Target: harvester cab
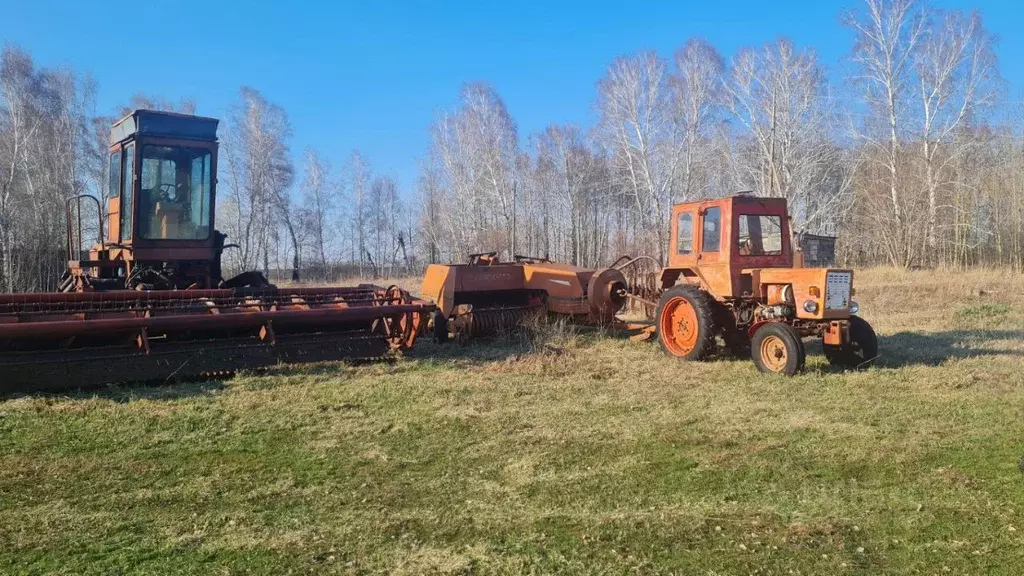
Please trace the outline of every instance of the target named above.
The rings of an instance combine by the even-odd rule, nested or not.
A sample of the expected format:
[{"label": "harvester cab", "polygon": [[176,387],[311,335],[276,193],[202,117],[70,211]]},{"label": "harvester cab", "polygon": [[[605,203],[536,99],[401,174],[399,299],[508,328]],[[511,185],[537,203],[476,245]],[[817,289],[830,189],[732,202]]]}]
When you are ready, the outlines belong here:
[{"label": "harvester cab", "polygon": [[77,229],[81,232],[82,202],[92,197],[81,197],[68,200],[68,270],[61,284],[62,292],[119,289],[172,289],[259,286],[267,282],[259,273],[249,273],[225,283],[221,276],[220,262],[226,236],[214,228],[217,177],[217,119],[181,114],[137,109],[111,127],[107,187],[104,193],[99,218],[100,237],[95,245],[85,251],[80,232],[76,238],[73,215],[78,215]]},{"label": "harvester cab", "polygon": [[760,371],[791,375],[802,369],[806,357],[802,337],[821,337],[828,361],[839,366],[855,367],[869,364],[877,354],[877,339],[870,325],[856,314],[859,308],[853,300],[853,270],[803,267],[801,255],[795,250],[785,199],[739,195],[727,198],[679,204],[672,211],[668,266],[661,271],[660,282],[662,293],[657,306],[656,326],[662,348],[673,356],[693,360],[706,358],[716,350],[718,337],[732,353],[750,354]]}]

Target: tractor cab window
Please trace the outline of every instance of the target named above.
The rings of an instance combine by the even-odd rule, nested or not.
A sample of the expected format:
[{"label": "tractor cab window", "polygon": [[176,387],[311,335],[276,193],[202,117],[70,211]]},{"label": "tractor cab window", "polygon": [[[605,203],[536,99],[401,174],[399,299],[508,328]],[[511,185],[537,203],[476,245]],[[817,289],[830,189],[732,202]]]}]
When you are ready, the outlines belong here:
[{"label": "tractor cab window", "polygon": [[692,214],[689,212],[684,212],[678,215],[677,224],[677,254],[690,254],[692,250],[693,240]]},{"label": "tractor cab window", "polygon": [[119,182],[120,184],[121,166],[121,151],[119,150],[110,154],[109,161],[108,186],[108,197],[116,197],[120,194]]},{"label": "tractor cab window", "polygon": [[210,233],[211,175],[211,153],[208,149],[162,146],[144,146],[142,156],[140,203],[140,227],[143,239],[203,240],[208,238]]},{"label": "tractor cab window", "polygon": [[720,238],[721,234],[720,207],[710,207],[704,212],[703,221],[701,250],[704,252],[718,252],[720,249]]},{"label": "tractor cab window", "polygon": [[755,215],[739,215],[738,220],[738,253],[742,256],[782,255],[782,232],[780,216]]},{"label": "tractor cab window", "polygon": [[120,208],[121,220],[120,228],[121,240],[127,240],[134,237],[132,226],[133,218],[133,202],[132,185],[134,180],[135,152],[135,147],[132,143],[124,148],[123,161],[122,167],[123,177],[121,180],[121,204]]}]

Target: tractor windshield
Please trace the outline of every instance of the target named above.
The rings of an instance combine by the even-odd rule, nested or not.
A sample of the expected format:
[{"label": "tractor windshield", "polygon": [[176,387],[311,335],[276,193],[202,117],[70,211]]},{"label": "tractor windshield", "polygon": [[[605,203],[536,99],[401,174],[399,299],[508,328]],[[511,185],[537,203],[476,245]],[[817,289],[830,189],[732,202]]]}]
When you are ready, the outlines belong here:
[{"label": "tractor windshield", "polygon": [[776,255],[782,254],[782,229],[780,216],[758,215],[739,215],[738,220],[738,251],[741,256],[751,256]]},{"label": "tractor windshield", "polygon": [[145,239],[202,240],[209,238],[212,194],[211,189],[211,153],[209,149],[148,145],[142,151],[140,203],[139,210],[141,236]]}]

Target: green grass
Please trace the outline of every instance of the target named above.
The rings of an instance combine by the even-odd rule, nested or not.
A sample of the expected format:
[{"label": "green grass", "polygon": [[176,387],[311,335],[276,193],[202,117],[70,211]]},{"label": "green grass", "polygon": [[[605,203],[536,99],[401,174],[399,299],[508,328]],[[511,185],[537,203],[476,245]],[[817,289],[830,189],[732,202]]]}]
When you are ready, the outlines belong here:
[{"label": "green grass", "polygon": [[858,373],[833,372],[811,342],[807,373],[791,379],[759,376],[748,359],[685,364],[664,357],[656,346],[558,330],[546,336],[555,346],[511,342],[442,347],[426,343],[397,363],[354,367],[338,364],[286,368],[224,381],[146,388],[114,388],[68,397],[27,396],[0,401],[0,574],[554,573],[797,574],[1020,574],[1024,569],[1024,304],[1020,278],[977,276],[977,282],[1009,287],[982,298],[928,276],[878,274],[859,276],[857,300],[882,337],[880,366]]}]

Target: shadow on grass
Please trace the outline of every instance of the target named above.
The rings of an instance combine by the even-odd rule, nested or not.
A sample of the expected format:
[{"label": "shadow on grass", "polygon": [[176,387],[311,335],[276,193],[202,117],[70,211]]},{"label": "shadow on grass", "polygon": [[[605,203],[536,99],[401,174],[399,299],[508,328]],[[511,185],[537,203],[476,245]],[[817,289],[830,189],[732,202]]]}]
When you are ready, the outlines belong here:
[{"label": "shadow on grass", "polygon": [[463,342],[436,343],[427,338],[420,338],[414,347],[400,356],[385,356],[380,358],[322,361],[306,363],[286,363],[254,369],[241,368],[234,372],[226,372],[217,377],[177,378],[165,381],[139,381],[63,390],[33,390],[8,392],[0,395],[0,402],[26,397],[80,399],[98,398],[121,402],[141,400],[174,400],[214,394],[227,388],[229,379],[244,378],[243,389],[266,389],[278,387],[288,378],[303,377],[317,377],[336,378],[350,374],[353,369],[365,366],[412,366],[403,364],[404,359],[450,363],[468,366],[518,357],[543,349],[534,339],[520,334],[508,334],[491,337],[482,337]]},{"label": "shadow on grass", "polygon": [[174,400],[211,395],[223,390],[226,386],[222,380],[204,380],[169,382],[165,384],[159,383],[137,383],[99,388],[92,390],[84,390],[73,394],[72,396],[91,397],[97,397],[112,400],[116,402],[123,403],[139,400]]},{"label": "shadow on grass", "polygon": [[938,365],[947,360],[990,355],[997,356],[1013,356],[1024,357],[1024,350],[1014,350],[990,347],[989,342],[1001,340],[1024,340],[1024,330],[954,330],[934,333],[904,332],[879,337],[879,357],[875,363],[880,366],[893,367],[909,365]]},{"label": "shadow on grass", "polygon": [[[879,336],[879,354],[873,365],[881,367],[892,368],[917,365],[937,366],[948,360],[985,356],[1013,356],[1024,357],[1024,351],[990,347],[989,343],[1002,340],[1024,340],[1024,330],[978,330],[962,329],[956,330],[930,333],[905,331],[894,334]],[[822,354],[821,344],[818,339],[806,341],[808,355]],[[841,368],[826,368],[825,371],[842,371]]]},{"label": "shadow on grass", "polygon": [[[1024,330],[980,330],[962,329],[935,333],[907,332],[879,336],[879,356],[872,365],[889,368],[917,365],[936,366],[948,360],[985,356],[1011,356],[1024,357],[1024,350],[991,347],[993,341],[1024,340]],[[453,341],[438,343],[426,338],[419,340],[414,348],[404,354],[404,358],[423,362],[471,367],[472,365],[505,360],[538,353],[559,352],[558,338],[551,339],[523,334],[507,334],[490,337],[477,338],[464,342]],[[140,400],[174,400],[216,394],[228,386],[221,378],[159,383],[135,383],[61,392],[30,392],[0,396],[0,401],[25,396],[49,396],[78,399],[95,397],[120,402]],[[363,365],[401,365],[403,359],[383,358],[376,360],[337,361],[305,364],[286,364],[264,368],[252,374],[260,377],[337,376]],[[619,334],[594,330],[578,330],[568,334],[577,344],[586,346],[604,338],[626,338]],[[808,355],[822,355],[820,339],[810,339],[805,342]],[[259,378],[249,386],[258,388],[276,386],[269,380]],[[840,372],[845,369],[826,365],[820,366],[820,372]]]},{"label": "shadow on grass", "polygon": [[538,348],[527,338],[516,335],[481,337],[462,342],[453,340],[442,343],[432,341],[418,341],[415,347],[405,353],[405,358],[424,360],[455,361],[472,364],[499,361],[536,352]]}]

